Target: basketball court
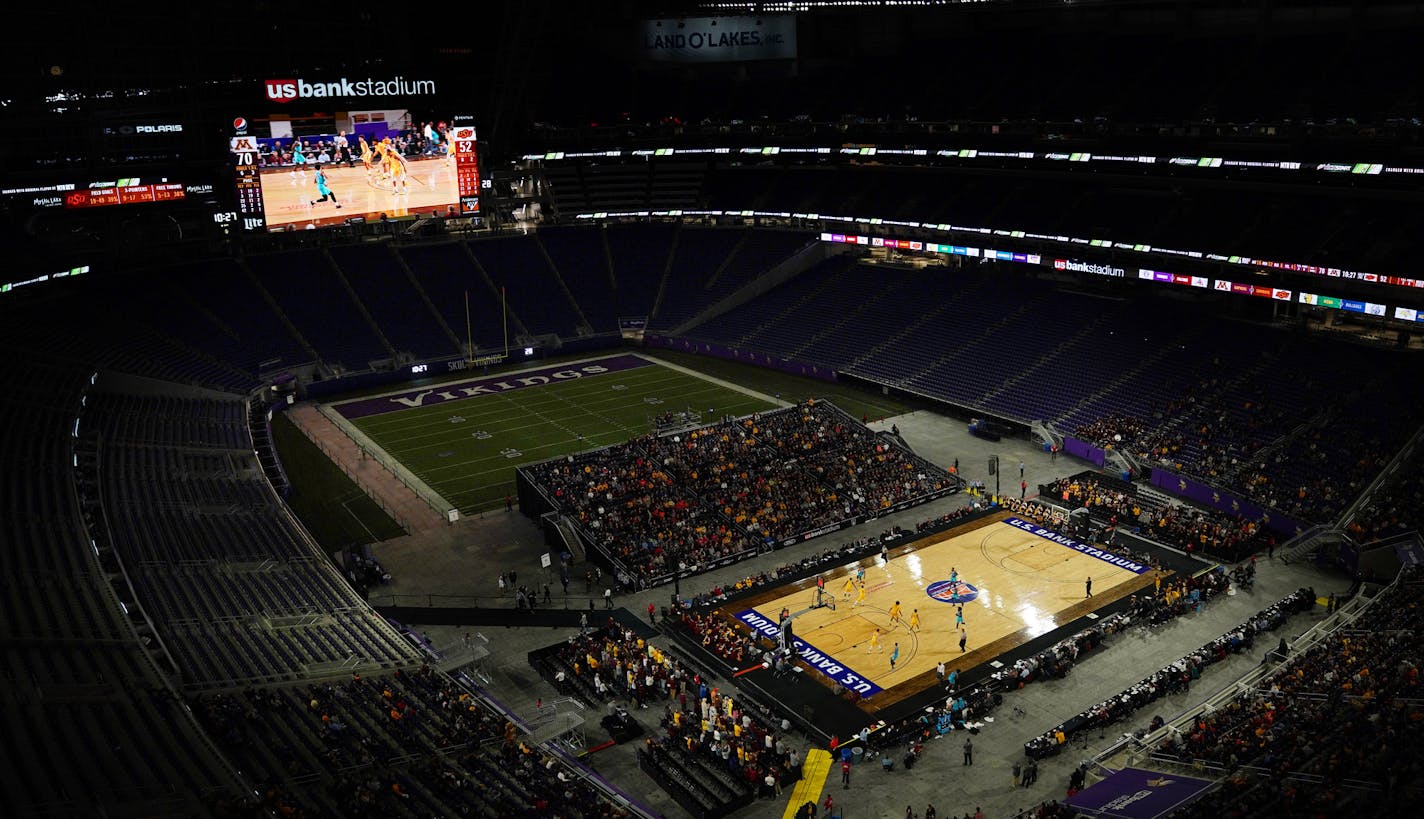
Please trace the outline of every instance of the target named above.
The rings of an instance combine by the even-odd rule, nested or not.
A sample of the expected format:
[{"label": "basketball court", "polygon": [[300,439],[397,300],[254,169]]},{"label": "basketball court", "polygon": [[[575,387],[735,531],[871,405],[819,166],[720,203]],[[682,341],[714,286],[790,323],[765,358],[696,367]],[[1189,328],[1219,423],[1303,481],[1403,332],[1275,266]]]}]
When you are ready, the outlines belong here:
[{"label": "basketball court", "polygon": [[315,181],[315,162],[310,162],[299,169],[291,167],[264,169],[261,174],[263,200],[266,222],[269,228],[290,224],[300,228],[341,223],[348,218],[365,216],[369,222],[378,220],[380,213],[395,218],[418,212],[443,214],[448,206],[459,204],[455,158],[442,155],[429,157],[407,157],[408,178],[403,191],[397,192],[390,181],[373,172],[369,174],[358,160],[353,167],[334,162],[321,164],[329,187],[342,207],[338,209],[332,201],[311,203],[320,198]]},{"label": "basketball court", "polygon": [[[782,612],[789,612],[800,658],[819,681],[861,693],[867,711],[894,703],[937,684],[936,665],[942,660],[948,669],[970,669],[1154,583],[1151,567],[1071,539],[1003,512],[890,550],[886,561],[877,556],[821,573],[825,585],[820,606],[815,576],[740,600],[719,610],[723,615],[772,639],[778,635]],[[845,582],[863,572],[865,593],[862,601],[858,585],[847,594]],[[958,616],[961,605],[967,646],[961,652]],[[891,610],[899,602],[900,620],[892,623]],[[892,670],[890,660],[898,643],[899,652]],[[1092,577],[1092,597],[1087,596],[1087,578]],[[917,612],[919,628],[910,626]]]}]

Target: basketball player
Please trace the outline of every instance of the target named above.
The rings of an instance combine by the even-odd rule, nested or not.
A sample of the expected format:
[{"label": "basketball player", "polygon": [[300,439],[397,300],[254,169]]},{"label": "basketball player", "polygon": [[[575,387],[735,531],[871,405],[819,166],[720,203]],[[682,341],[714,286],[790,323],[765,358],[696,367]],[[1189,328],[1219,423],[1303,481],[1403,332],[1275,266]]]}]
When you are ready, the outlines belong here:
[{"label": "basketball player", "polygon": [[388,163],[386,157],[388,146],[385,141],[377,141],[372,143],[373,155],[373,164],[374,176],[377,182],[387,179],[388,172]]},{"label": "basketball player", "polygon": [[873,631],[868,644],[867,653],[871,653],[873,651],[883,651],[883,648],[880,643],[880,632],[878,628]]},{"label": "basketball player", "polygon": [[960,628],[964,626],[965,622],[963,615],[963,607],[961,603],[957,608],[956,617],[956,628]]},{"label": "basketball player", "polygon": [[913,609],[909,621],[909,627],[911,631],[917,631],[920,629],[921,625],[920,617],[917,609]]},{"label": "basketball player", "polygon": [[890,667],[893,672],[899,655],[899,650],[898,641],[894,645],[890,658]]},{"label": "basketball player", "polygon": [[865,583],[863,580],[859,585],[858,596],[854,606],[862,605],[865,601],[867,593],[867,588]]},{"label": "basketball player", "polygon": [[292,158],[293,168],[289,175],[291,179],[291,184],[295,185],[301,180],[305,180],[305,171],[306,159],[303,146],[301,140],[298,139],[293,141],[293,154]]},{"label": "basketball player", "polygon": [[382,141],[385,145],[384,158],[386,174],[390,178],[394,194],[408,193],[408,167],[405,159],[394,145],[390,144],[390,140],[388,136]]},{"label": "basketball player", "polygon": [[360,156],[369,181],[373,168],[373,161],[374,153],[371,146],[366,140],[364,135],[358,136],[360,151]]},{"label": "basketball player", "polygon": [[889,610],[889,627],[892,628],[901,621],[901,617],[902,613],[900,601],[896,600]]},{"label": "basketball player", "polygon": [[863,566],[858,568],[855,577],[856,583],[863,583],[865,576],[865,570]]},{"label": "basketball player", "polygon": [[334,193],[329,189],[326,176],[321,165],[318,163],[315,167],[315,183],[319,194],[321,194],[321,199],[313,200],[309,203],[313,206],[319,202],[325,202],[329,200],[334,203],[336,208],[339,209],[343,206],[338,202]]},{"label": "basketball player", "polygon": [[855,589],[855,579],[851,576],[847,576],[843,590],[843,600],[849,600]]}]

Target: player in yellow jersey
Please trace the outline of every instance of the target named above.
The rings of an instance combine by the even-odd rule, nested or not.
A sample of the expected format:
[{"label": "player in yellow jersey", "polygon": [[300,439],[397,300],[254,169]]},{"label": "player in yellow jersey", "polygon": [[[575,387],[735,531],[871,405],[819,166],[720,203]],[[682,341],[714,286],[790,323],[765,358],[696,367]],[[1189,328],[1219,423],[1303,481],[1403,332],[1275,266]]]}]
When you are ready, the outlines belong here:
[{"label": "player in yellow jersey", "polygon": [[883,647],[880,642],[880,631],[878,628],[873,631],[868,644],[867,653],[874,651],[883,651]]},{"label": "player in yellow jersey", "polygon": [[371,144],[372,152],[372,172],[371,177],[373,182],[380,183],[386,180],[387,174],[387,163],[386,154],[388,145],[381,141],[376,141]]},{"label": "player in yellow jersey", "polygon": [[843,600],[849,600],[855,590],[855,579],[851,576],[847,576],[843,590]]},{"label": "player in yellow jersey", "polygon": [[369,180],[373,167],[373,161],[374,153],[371,146],[366,140],[364,136],[359,136],[360,157]]},{"label": "player in yellow jersey", "polygon": [[867,592],[866,585],[863,580],[859,585],[858,596],[855,605],[856,607],[864,603],[866,598]]},{"label": "player in yellow jersey", "polygon": [[389,138],[386,138],[385,160],[387,173],[391,181],[393,193],[408,193],[408,167],[405,159],[394,145],[389,144]]},{"label": "player in yellow jersey", "polygon": [[900,601],[896,600],[889,610],[889,627],[892,628],[897,624],[901,622],[902,612]]},{"label": "player in yellow jersey", "polygon": [[912,631],[918,631],[921,626],[920,617],[917,609],[913,609],[909,621],[909,629]]}]

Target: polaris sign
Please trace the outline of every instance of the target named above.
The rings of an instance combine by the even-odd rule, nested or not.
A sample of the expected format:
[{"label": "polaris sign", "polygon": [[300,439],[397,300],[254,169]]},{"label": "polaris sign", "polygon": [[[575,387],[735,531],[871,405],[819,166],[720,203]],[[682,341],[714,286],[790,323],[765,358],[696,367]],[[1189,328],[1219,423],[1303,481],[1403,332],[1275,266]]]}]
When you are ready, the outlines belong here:
[{"label": "polaris sign", "polygon": [[644,60],[659,62],[732,62],[797,58],[795,17],[791,15],[757,17],[731,17],[646,20],[642,22],[638,50]]},{"label": "polaris sign", "polygon": [[184,128],[181,123],[159,123],[155,124],[139,124],[104,127],[104,133],[111,136],[123,136],[157,134],[183,133]]}]

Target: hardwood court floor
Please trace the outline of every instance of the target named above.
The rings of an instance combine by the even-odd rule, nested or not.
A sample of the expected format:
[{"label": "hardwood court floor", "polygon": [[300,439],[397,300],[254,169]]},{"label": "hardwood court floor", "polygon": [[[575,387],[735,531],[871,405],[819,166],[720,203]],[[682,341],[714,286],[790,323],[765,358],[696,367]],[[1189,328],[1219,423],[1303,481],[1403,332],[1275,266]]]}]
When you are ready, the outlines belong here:
[{"label": "hardwood court floor", "polygon": [[319,197],[315,183],[314,162],[297,172],[287,167],[262,171],[262,186],[265,218],[269,228],[289,224],[304,228],[308,224],[322,225],[339,223],[350,217],[366,216],[368,221],[377,221],[381,212],[392,218],[416,212],[444,214],[447,206],[460,202],[453,157],[411,158],[407,159],[409,170],[408,193],[393,193],[389,183],[368,176],[359,159],[351,169],[344,164],[331,163],[322,165],[330,188],[342,206],[339,210],[330,202],[310,203]]},{"label": "hardwood court floor", "polygon": [[[884,689],[861,704],[868,712],[889,705],[936,684],[935,664],[943,659],[949,669],[967,670],[1153,583],[1153,572],[1136,573],[1002,522],[1011,515],[1004,513],[889,550],[888,564],[876,556],[824,572],[826,594],[834,597],[836,609],[818,608],[799,615],[794,622],[795,636]],[[808,609],[815,597],[815,577],[739,601],[721,610],[729,618],[750,607],[775,623],[783,607],[794,613]],[[967,651],[960,653],[955,604],[930,596],[932,589],[945,596],[944,588],[933,585],[949,579],[952,567],[972,589],[973,599],[964,604]],[[863,566],[867,598],[857,605],[858,593],[843,597],[845,581]],[[891,624],[889,610],[897,600],[901,603],[902,623]],[[900,656],[893,672],[888,659],[898,641]],[[913,632],[907,623],[918,608],[921,627]],[[880,628],[880,649],[871,649],[872,632]],[[1091,575],[1093,598],[1085,597],[1085,580]],[[808,675],[829,686],[830,681],[816,673]]]}]

